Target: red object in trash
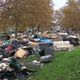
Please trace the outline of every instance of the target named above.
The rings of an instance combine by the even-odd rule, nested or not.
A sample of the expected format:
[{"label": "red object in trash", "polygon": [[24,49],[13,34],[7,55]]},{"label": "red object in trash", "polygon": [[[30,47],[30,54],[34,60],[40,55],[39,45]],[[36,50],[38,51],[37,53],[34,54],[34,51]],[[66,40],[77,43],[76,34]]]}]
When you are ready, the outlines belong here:
[{"label": "red object in trash", "polygon": [[4,49],[8,52],[9,52],[13,50],[13,46],[11,45],[10,45],[6,48]]}]

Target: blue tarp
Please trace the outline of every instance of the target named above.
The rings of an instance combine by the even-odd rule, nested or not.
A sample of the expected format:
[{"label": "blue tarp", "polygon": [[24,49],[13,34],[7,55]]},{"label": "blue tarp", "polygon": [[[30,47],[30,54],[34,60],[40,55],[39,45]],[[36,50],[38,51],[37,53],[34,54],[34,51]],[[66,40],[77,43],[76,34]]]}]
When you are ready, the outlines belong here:
[{"label": "blue tarp", "polygon": [[53,45],[53,41],[49,39],[45,38],[36,38],[33,40],[38,41],[44,43],[50,43],[48,44]]}]

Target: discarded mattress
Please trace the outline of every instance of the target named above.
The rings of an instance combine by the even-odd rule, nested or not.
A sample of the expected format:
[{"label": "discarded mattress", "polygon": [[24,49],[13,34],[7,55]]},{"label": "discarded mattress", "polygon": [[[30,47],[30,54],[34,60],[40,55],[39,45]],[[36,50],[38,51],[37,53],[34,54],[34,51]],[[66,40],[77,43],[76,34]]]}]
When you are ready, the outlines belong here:
[{"label": "discarded mattress", "polygon": [[54,49],[55,51],[68,50],[70,51],[73,50],[73,45],[70,44],[69,41],[58,41],[54,42]]}]

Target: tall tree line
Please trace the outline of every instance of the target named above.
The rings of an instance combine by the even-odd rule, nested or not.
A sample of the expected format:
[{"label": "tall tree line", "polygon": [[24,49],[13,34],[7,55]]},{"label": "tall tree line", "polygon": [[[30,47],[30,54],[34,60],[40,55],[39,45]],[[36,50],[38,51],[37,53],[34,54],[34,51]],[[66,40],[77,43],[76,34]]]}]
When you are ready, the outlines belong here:
[{"label": "tall tree line", "polygon": [[28,27],[32,27],[32,28],[36,27],[40,28],[38,27],[43,28],[47,28],[51,27],[53,19],[52,17],[53,15],[53,9],[52,0],[5,0],[3,3],[3,0],[0,0],[0,28],[4,31],[9,28],[13,27],[17,30],[16,31],[20,30],[24,30]]}]

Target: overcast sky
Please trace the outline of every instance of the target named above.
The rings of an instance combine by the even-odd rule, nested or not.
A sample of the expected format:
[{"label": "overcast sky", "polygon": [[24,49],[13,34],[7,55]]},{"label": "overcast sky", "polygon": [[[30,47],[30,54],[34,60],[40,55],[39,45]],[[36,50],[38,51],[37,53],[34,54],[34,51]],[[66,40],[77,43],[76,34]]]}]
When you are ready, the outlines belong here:
[{"label": "overcast sky", "polygon": [[53,1],[55,5],[55,9],[58,9],[64,6],[66,1],[67,0],[53,0]]}]

